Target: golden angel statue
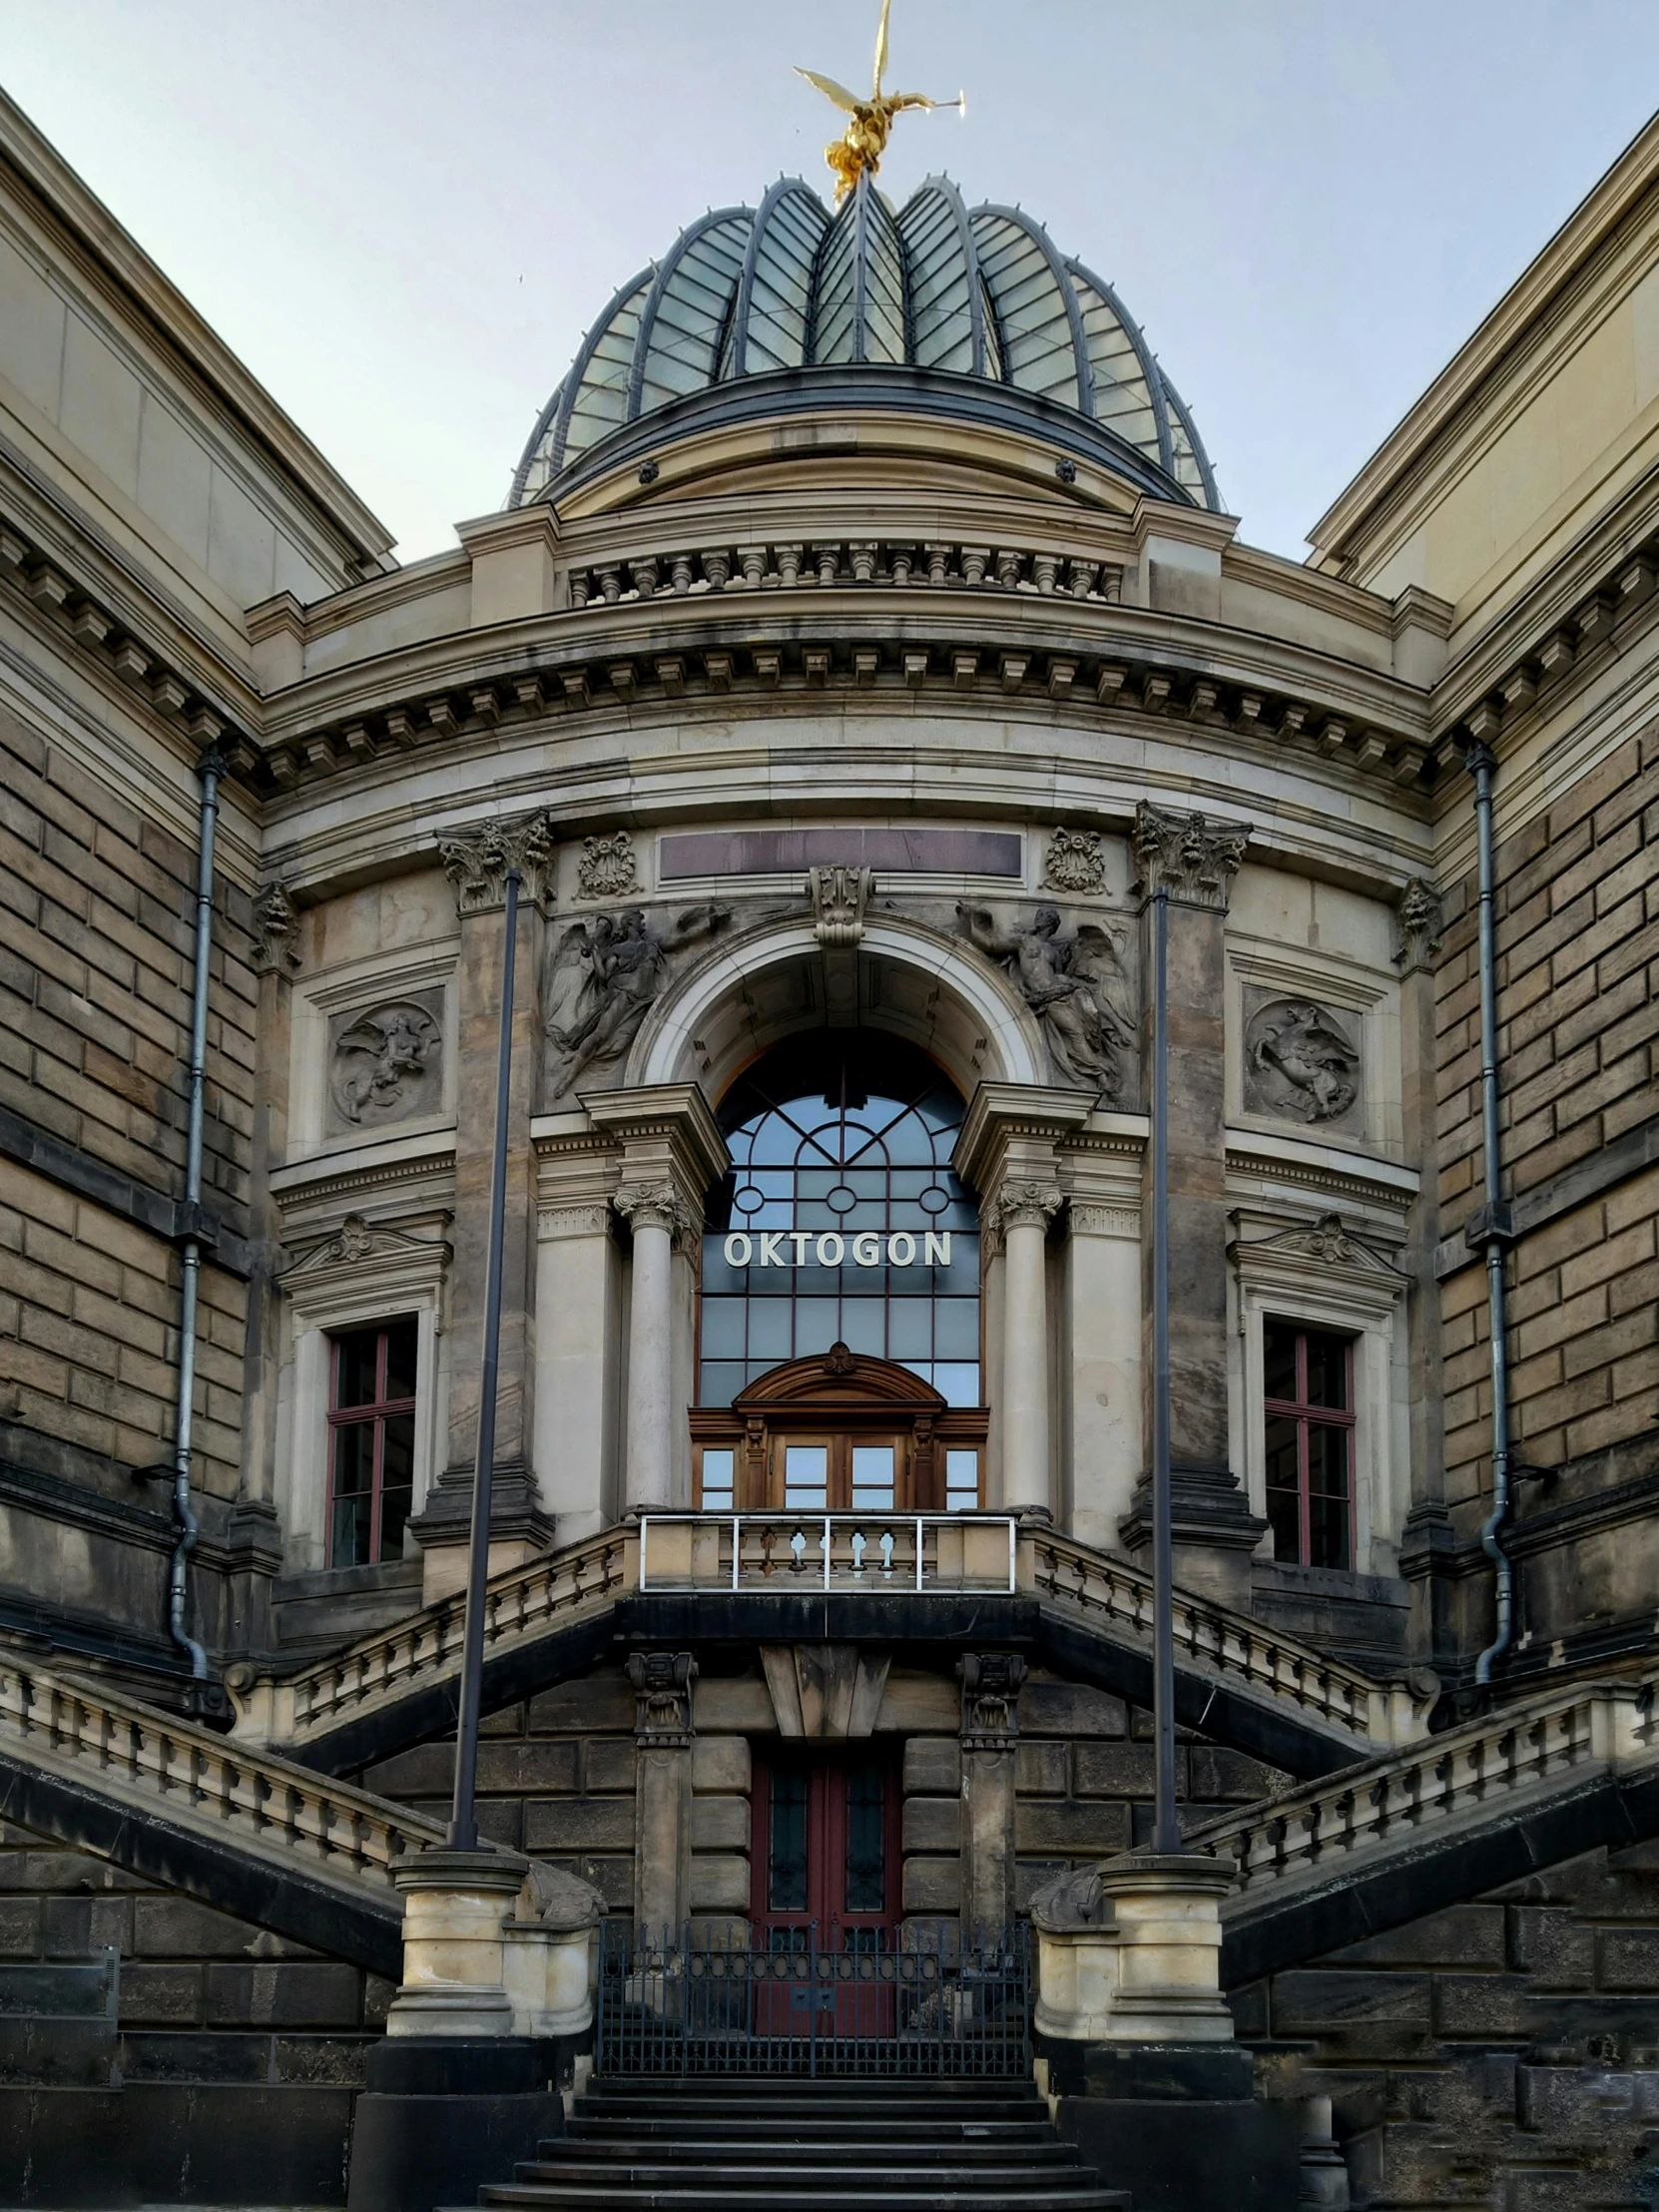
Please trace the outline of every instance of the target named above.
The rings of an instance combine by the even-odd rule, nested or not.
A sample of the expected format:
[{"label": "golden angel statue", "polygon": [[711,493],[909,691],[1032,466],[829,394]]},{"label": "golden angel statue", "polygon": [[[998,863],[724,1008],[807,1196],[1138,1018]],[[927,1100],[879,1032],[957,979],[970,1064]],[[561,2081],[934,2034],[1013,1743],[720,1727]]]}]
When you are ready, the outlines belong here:
[{"label": "golden angel statue", "polygon": [[813,70],[798,67],[796,71],[851,118],[843,137],[826,147],[826,159],[835,177],[837,204],[855,185],[861,173],[876,173],[896,115],[909,109],[955,108],[965,116],[965,94],[959,93],[955,102],[940,102],[916,93],[883,95],[880,82],[887,61],[889,0],[883,0],[875,48],[872,91],[868,100],[861,100],[834,80]]}]

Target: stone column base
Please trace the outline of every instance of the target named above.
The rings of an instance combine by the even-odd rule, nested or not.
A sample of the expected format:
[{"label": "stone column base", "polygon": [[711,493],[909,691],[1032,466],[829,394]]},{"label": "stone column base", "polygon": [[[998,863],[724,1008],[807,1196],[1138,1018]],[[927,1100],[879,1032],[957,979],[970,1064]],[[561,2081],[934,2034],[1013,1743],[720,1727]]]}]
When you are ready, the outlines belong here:
[{"label": "stone column base", "polygon": [[429,2212],[434,2204],[471,2204],[486,2184],[512,2181],[515,2163],[535,2157],[540,2141],[564,2132],[565,2110],[561,2089],[571,2079],[575,2041],[495,2037],[488,2040],[389,2038],[369,2052],[366,2086],[355,2104],[346,2212]]},{"label": "stone column base", "polygon": [[1256,2098],[1251,2055],[1235,2046],[1165,2044],[1147,2048],[1047,2041],[1037,2037],[1037,2085],[1045,2092],[1058,2130],[1101,2175],[1105,2187],[1129,2191],[1136,2212],[1196,2212],[1196,2207],[1226,2207],[1226,2212],[1291,2212],[1298,2202],[1302,2127],[1299,2106]]}]

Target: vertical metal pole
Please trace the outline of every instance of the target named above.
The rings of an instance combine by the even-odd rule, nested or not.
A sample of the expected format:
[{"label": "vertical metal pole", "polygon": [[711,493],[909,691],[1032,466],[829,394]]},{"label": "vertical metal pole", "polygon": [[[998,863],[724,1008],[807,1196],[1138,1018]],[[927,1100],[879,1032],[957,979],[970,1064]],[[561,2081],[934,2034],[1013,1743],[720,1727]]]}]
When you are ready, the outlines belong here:
[{"label": "vertical metal pole", "polygon": [[1154,894],[1154,1009],[1152,1130],[1153,1174],[1153,1442],[1155,1794],[1153,1849],[1159,1854],[1177,1854],[1182,1846],[1176,1809],[1170,1399],[1168,1196],[1167,893],[1161,882]]},{"label": "vertical metal pole", "polygon": [[1511,1454],[1508,1423],[1504,1255],[1508,1218],[1502,1202],[1497,1054],[1492,780],[1496,761],[1487,746],[1474,744],[1466,759],[1474,779],[1477,837],[1478,949],[1484,1204],[1483,1259],[1486,1272],[1491,1383],[1492,1509],[1479,1530],[1482,1547],[1494,1565],[1494,1637],[1476,1658],[1475,1683],[1489,1684],[1494,1664],[1506,1653],[1512,1638],[1512,1568],[1498,1538],[1509,1511]]},{"label": "vertical metal pole", "polygon": [[505,876],[505,934],[483,1343],[453,1801],[448,1847],[458,1851],[474,1851],[478,1844],[475,1799],[499,1354],[507,1146],[518,901],[521,875],[511,866]]}]

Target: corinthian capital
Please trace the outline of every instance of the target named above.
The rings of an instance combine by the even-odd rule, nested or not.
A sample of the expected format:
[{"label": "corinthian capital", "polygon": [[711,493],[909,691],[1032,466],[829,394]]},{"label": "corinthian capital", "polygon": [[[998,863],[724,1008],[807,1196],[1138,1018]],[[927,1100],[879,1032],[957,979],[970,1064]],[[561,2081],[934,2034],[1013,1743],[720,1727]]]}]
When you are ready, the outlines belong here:
[{"label": "corinthian capital", "polygon": [[1063,1203],[1063,1194],[1058,1186],[1035,1180],[1005,1182],[985,1211],[993,1218],[995,1230],[1004,1236],[1010,1227],[1033,1226],[1044,1229]]},{"label": "corinthian capital", "polygon": [[554,844],[546,812],[538,810],[520,817],[493,819],[471,829],[438,836],[438,850],[445,869],[455,887],[458,911],[462,917],[501,908],[505,904],[507,875],[515,869],[521,878],[525,900],[533,903],[541,899]]},{"label": "corinthian capital", "polygon": [[699,1226],[691,1210],[672,1183],[667,1180],[648,1185],[625,1185],[615,1193],[613,1203],[617,1211],[637,1233],[641,1229],[661,1229],[669,1234],[677,1251],[690,1252],[695,1250]]},{"label": "corinthian capital", "polygon": [[1173,900],[1227,912],[1232,878],[1244,858],[1251,831],[1249,826],[1223,826],[1199,814],[1172,814],[1143,802],[1137,808],[1132,840],[1141,891],[1148,897],[1163,889]]}]

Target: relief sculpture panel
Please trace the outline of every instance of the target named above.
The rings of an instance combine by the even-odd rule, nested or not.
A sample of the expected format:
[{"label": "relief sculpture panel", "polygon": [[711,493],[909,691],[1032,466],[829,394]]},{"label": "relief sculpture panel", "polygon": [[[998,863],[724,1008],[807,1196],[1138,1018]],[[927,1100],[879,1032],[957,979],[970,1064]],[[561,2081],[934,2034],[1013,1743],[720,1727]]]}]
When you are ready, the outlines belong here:
[{"label": "relief sculpture panel", "polygon": [[676,955],[702,942],[730,924],[732,908],[705,904],[682,912],[672,919],[649,917],[643,908],[601,914],[571,924],[553,945],[546,989],[544,1023],[547,1042],[546,1095],[549,1104],[567,1095],[589,1070],[613,1071],[623,1059],[667,980]]},{"label": "relief sculpture panel", "polygon": [[443,1107],[442,992],[432,991],[380,1001],[370,1007],[334,1016],[330,1023],[327,1080],[328,1133],[336,1135],[436,1113]]},{"label": "relief sculpture panel", "polygon": [[1244,1045],[1244,1103],[1246,1110],[1309,1124],[1348,1126],[1358,1121],[1362,1087],[1362,1061],[1357,1020],[1351,1015],[1335,1016],[1316,1001],[1257,992],[1247,997]]},{"label": "relief sculpture panel", "polygon": [[1043,906],[1029,916],[1000,917],[989,907],[961,904],[957,908],[957,928],[1011,976],[1042,1030],[1057,1083],[1096,1093],[1109,1104],[1121,1104],[1132,1096],[1135,1041],[1135,1002],[1126,959],[1127,929],[1109,920],[1089,920],[1068,932],[1056,907]]}]

